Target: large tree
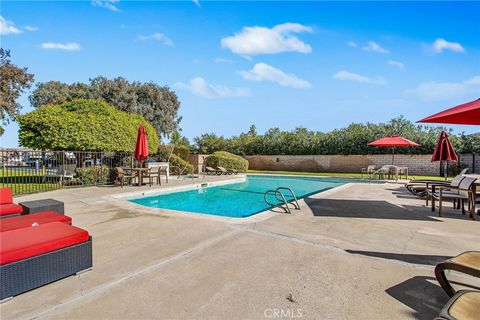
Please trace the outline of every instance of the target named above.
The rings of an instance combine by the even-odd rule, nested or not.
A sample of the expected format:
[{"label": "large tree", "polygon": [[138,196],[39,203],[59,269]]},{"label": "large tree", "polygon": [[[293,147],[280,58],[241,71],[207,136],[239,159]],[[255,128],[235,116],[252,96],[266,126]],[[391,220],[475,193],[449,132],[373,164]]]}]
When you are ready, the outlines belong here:
[{"label": "large tree", "polygon": [[15,120],[16,117],[21,109],[21,105],[17,101],[17,100],[24,90],[30,88],[34,78],[33,74],[29,74],[27,68],[21,68],[12,63],[10,59],[10,50],[6,50],[0,47],[0,102],[1,110],[0,117],[2,124],[0,127],[0,135],[3,134],[4,130],[3,126],[9,123],[10,120]]},{"label": "large tree", "polygon": [[35,91],[31,94],[30,99],[31,104],[36,108],[43,107],[50,104],[60,104],[71,101],[75,99],[101,99],[120,110],[141,115],[154,126],[159,134],[168,135],[176,130],[181,119],[178,115],[180,103],[175,93],[168,86],[160,86],[152,82],[143,83],[135,81],[130,82],[121,77],[110,79],[103,77],[97,77],[90,80],[88,84],[82,83],[67,84],[55,81],[46,82],[37,84]]},{"label": "large tree", "polygon": [[157,152],[159,141],[156,131],[142,116],[121,111],[100,100],[78,99],[58,105],[52,104],[35,110],[26,114],[18,116],[19,128],[19,141],[22,146],[43,150],[66,150],[89,151],[119,151],[132,152],[135,148],[139,125],[143,123],[147,131],[149,149],[152,154]]}]

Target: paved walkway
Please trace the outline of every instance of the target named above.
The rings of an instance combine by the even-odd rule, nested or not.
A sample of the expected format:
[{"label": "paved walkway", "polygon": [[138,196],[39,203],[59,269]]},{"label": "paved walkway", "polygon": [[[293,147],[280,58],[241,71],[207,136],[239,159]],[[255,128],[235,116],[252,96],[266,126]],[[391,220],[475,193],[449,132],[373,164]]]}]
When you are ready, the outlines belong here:
[{"label": "paved walkway", "polygon": [[[73,217],[74,224],[88,230],[93,237],[94,267],[92,271],[64,279],[16,297],[0,306],[1,319],[45,318],[50,319],[375,319],[432,319],[448,299],[434,279],[433,267],[437,262],[466,250],[480,249],[480,223],[448,207],[441,219],[424,206],[424,202],[409,195],[400,184],[387,184],[350,184],[301,200],[302,209],[291,214],[273,213],[264,220],[253,220],[249,223],[234,223],[230,220],[212,219],[204,215],[186,214],[126,205],[121,201],[110,199],[110,195],[140,189],[136,188],[89,188],[60,190],[24,197],[19,200],[50,197],[65,201],[67,213]],[[173,178],[169,185],[190,184],[193,180],[177,181]],[[457,281],[472,282],[469,278],[453,275]]]}]

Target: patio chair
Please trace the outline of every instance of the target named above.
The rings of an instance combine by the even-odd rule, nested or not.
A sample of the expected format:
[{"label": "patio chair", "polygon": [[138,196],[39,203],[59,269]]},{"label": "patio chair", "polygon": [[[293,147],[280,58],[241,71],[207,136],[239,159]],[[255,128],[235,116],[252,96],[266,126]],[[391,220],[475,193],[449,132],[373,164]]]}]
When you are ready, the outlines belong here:
[{"label": "patio chair", "polygon": [[[443,186],[445,185],[438,186],[439,192],[431,192],[431,190],[427,190],[428,194],[434,199],[437,199],[439,202],[438,206],[439,212],[439,216],[443,216],[442,215],[443,200],[455,200],[460,202],[462,210],[462,213],[465,214],[464,202],[467,201],[469,210],[470,212],[470,206],[473,205],[473,201],[475,201],[475,196],[473,193],[472,187],[477,178],[464,177],[461,181],[458,187],[448,186]],[[434,209],[433,203],[432,201],[432,208]]]},{"label": "patio chair", "polygon": [[455,295],[456,291],[454,290],[446,276],[446,270],[451,270],[469,275],[471,276],[480,278],[480,251],[466,251],[450,259],[444,261],[438,264],[435,268],[435,275],[439,283],[446,293],[451,297]]},{"label": "patio chair", "polygon": [[[141,176],[142,178],[142,180],[145,180],[143,179],[148,178],[150,188],[152,186],[152,182],[155,176],[156,176],[156,172],[152,171],[153,168],[149,167],[148,170],[143,171]],[[143,184],[143,181],[139,181],[141,182],[139,182],[140,185]]]},{"label": "patio chair", "polygon": [[10,188],[0,188],[0,219],[3,218],[13,217],[22,214],[23,210],[22,206],[18,205],[13,202],[13,196],[12,189]]},{"label": "patio chair", "polygon": [[364,174],[367,175],[368,178],[371,179],[375,171],[377,170],[377,166],[375,165],[368,165],[367,168],[362,168],[361,171],[361,176],[363,179]]},{"label": "patio chair", "polygon": [[121,187],[123,188],[125,181],[127,181],[131,184],[133,179],[137,176],[132,172],[127,173],[122,167],[116,167],[115,170],[116,177],[115,180],[116,183],[120,183]]},{"label": "patio chair", "polygon": [[434,319],[436,320],[478,320],[480,313],[480,292],[472,290],[462,290],[457,292],[447,303],[440,312],[439,316]]}]

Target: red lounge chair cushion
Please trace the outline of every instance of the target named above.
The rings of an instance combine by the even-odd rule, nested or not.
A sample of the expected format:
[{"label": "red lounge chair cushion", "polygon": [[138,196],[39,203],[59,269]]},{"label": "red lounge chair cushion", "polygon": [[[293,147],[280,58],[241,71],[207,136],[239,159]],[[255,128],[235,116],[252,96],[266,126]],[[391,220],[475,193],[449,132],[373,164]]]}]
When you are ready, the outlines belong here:
[{"label": "red lounge chair cushion", "polygon": [[60,249],[84,242],[88,241],[89,237],[88,232],[82,229],[59,222],[54,222],[46,224],[3,232],[0,233],[0,265],[6,264]]},{"label": "red lounge chair cushion", "polygon": [[23,208],[19,205],[11,203],[12,204],[1,204],[0,207],[0,216],[15,214],[21,213],[23,212]]},{"label": "red lounge chair cushion", "polygon": [[54,211],[46,211],[42,212],[26,215],[18,216],[7,219],[0,219],[0,232],[4,232],[17,229],[54,222],[60,222],[68,224],[71,224],[72,219],[69,217]]},{"label": "red lounge chair cushion", "polygon": [[9,188],[0,188],[0,203],[1,205],[5,204],[9,204],[13,203],[13,199],[12,190]]}]

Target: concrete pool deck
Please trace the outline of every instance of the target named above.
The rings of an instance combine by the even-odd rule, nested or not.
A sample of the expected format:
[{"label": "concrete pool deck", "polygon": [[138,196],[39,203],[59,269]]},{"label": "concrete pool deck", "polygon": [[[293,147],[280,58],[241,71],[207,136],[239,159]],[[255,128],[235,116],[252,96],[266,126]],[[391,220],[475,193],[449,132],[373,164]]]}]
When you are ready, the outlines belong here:
[{"label": "concrete pool deck", "polygon": [[[60,190],[21,197],[17,201],[52,198],[64,201],[67,214],[72,217],[74,224],[89,231],[93,238],[94,267],[92,271],[64,279],[18,296],[0,305],[1,319],[47,318],[54,319],[273,319],[283,318],[312,319],[433,319],[448,299],[434,278],[433,268],[436,263],[466,250],[478,250],[480,245],[480,221],[473,221],[448,205],[442,218],[424,205],[424,201],[409,195],[400,183],[350,184],[301,200],[302,209],[289,214],[271,213],[264,219],[247,222],[220,220],[203,215],[187,214],[137,206],[128,206],[111,195],[141,190],[137,187],[96,187]],[[228,176],[178,181],[173,177],[167,187],[232,178]],[[480,284],[476,279],[453,275],[460,282]]]}]

